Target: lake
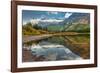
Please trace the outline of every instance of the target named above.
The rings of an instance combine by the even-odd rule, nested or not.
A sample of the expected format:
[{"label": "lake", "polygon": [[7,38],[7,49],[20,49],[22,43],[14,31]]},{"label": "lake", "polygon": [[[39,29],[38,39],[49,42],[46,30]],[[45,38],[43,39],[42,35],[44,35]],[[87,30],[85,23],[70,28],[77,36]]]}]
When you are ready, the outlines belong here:
[{"label": "lake", "polygon": [[[52,61],[67,60],[76,60],[89,59],[90,57],[90,39],[89,35],[77,35],[73,36],[54,36],[46,38],[41,40],[31,41],[23,44],[23,62],[27,62],[27,61],[31,62],[36,61]],[[26,56],[28,57],[25,57]]]}]

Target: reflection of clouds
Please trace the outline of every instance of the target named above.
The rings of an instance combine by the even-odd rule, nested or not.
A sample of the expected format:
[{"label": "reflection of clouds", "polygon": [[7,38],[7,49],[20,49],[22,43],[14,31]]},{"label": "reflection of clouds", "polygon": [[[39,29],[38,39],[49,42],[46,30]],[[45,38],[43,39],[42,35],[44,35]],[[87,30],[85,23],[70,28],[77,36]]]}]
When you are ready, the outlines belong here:
[{"label": "reflection of clouds", "polygon": [[60,57],[63,59],[68,60],[79,60],[83,59],[79,56],[71,52],[70,53],[66,53],[68,54]]},{"label": "reflection of clouds", "polygon": [[45,44],[43,43],[42,45],[42,41],[41,43],[37,45],[31,46],[31,50],[33,53],[34,54],[38,56],[43,56],[46,58],[43,60],[48,61],[62,60],[78,60],[83,59],[81,57],[77,55],[67,48],[62,45],[52,44],[48,43],[50,44]]},{"label": "reflection of clouds", "polygon": [[57,53],[49,53],[46,58],[47,61],[51,61],[50,60],[52,61],[57,59]]}]

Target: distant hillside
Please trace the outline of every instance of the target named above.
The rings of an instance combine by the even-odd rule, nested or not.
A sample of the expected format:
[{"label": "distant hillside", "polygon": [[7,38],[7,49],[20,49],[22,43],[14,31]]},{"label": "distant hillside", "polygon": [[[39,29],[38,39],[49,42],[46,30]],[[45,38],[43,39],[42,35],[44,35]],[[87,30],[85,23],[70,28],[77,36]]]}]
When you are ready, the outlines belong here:
[{"label": "distant hillside", "polygon": [[47,31],[39,29],[36,25],[35,28],[33,27],[31,23],[27,23],[27,24],[22,26],[22,34],[25,35],[38,35],[50,33]]},{"label": "distant hillside", "polygon": [[65,31],[70,31],[83,32],[89,32],[90,30],[90,15],[87,13],[82,14],[84,13],[73,13],[69,18],[64,20],[64,22],[67,22],[65,26]]},{"label": "distant hillside", "polygon": [[90,32],[90,25],[88,24],[72,24],[74,25],[70,25],[66,30],[65,28],[65,31],[69,31],[82,32]]},{"label": "distant hillside", "polygon": [[70,31],[83,32],[89,32],[90,30],[90,15],[87,13],[82,14],[84,13],[74,13],[68,18],[67,18],[62,22],[61,22],[57,25],[52,25],[54,26],[50,25],[46,28],[50,31],[50,30],[53,31]]},{"label": "distant hillside", "polygon": [[83,24],[90,24],[90,15],[87,13],[73,13],[70,17],[65,19],[62,23],[63,24],[67,24],[65,23],[69,24],[71,23],[74,24],[72,23]]}]

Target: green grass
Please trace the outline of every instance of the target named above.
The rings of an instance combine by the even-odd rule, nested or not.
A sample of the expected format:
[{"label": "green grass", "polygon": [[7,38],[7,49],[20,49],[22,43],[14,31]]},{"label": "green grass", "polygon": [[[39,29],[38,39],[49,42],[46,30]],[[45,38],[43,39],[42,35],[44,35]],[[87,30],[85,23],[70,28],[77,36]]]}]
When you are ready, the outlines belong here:
[{"label": "green grass", "polygon": [[88,35],[81,36],[83,35],[79,36],[66,36],[70,39],[74,41],[72,42],[81,43],[89,43],[90,41],[90,36]]},{"label": "green grass", "polygon": [[56,26],[52,25],[54,26],[48,26],[47,29],[48,31],[55,32],[59,32],[63,30],[63,27],[62,26],[58,26],[54,25]]}]

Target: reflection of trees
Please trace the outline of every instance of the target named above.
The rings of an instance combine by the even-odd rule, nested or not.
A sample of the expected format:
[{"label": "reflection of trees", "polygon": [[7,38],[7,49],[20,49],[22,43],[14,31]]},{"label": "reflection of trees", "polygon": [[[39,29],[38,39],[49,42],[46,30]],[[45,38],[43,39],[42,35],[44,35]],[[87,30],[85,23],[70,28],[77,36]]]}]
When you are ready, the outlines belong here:
[{"label": "reflection of trees", "polygon": [[[87,41],[83,42],[79,43],[81,42],[74,42],[77,40],[72,40],[71,38],[66,36],[66,38],[64,35],[65,41],[64,45],[67,47],[76,54],[80,56],[85,59],[89,59],[90,57],[90,46],[88,45],[90,45]],[[79,37],[81,36],[76,36]],[[84,39],[86,39],[85,37]],[[74,39],[74,36],[73,37]],[[88,37],[88,39],[89,39],[89,38]],[[82,39],[81,38],[81,40],[82,40]]]}]

